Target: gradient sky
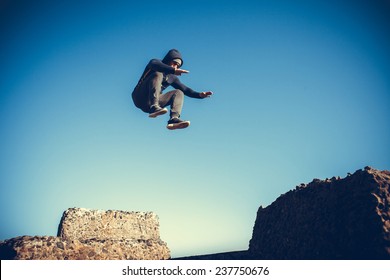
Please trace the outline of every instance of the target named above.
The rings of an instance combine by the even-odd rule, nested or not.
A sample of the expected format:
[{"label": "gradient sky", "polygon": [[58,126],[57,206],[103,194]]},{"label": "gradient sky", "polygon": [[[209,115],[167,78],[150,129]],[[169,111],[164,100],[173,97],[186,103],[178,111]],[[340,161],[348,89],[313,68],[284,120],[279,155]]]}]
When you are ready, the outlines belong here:
[{"label": "gradient sky", "polygon": [[[0,1],[0,240],[23,235],[55,235],[63,211],[71,207],[133,211],[154,211],[160,217],[161,238],[168,243],[173,257],[188,255],[247,249],[258,207],[269,205],[280,195],[302,183],[308,183],[314,178],[342,176],[368,165],[378,169],[390,169],[390,5],[388,0],[286,1],[112,1]],[[197,91],[214,91],[214,96],[208,100],[185,99],[182,117],[191,121],[191,126],[186,130],[170,131],[165,128],[167,116],[151,119],[133,106],[130,95],[146,64],[152,58],[162,58],[170,48],[178,48],[183,54],[184,66],[191,74],[181,76],[181,81]]]}]

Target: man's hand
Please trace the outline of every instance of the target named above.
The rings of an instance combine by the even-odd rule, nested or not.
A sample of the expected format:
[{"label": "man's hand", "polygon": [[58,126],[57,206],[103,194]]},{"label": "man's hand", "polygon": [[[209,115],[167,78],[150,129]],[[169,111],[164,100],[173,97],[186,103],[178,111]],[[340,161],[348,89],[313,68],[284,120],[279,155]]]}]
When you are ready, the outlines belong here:
[{"label": "man's hand", "polygon": [[185,73],[190,73],[188,72],[190,71],[182,69],[178,68],[179,69],[175,69],[175,75],[179,76],[184,73],[187,74]]},{"label": "man's hand", "polygon": [[210,91],[206,91],[208,92],[201,92],[200,95],[202,98],[211,97],[211,95],[214,93]]}]

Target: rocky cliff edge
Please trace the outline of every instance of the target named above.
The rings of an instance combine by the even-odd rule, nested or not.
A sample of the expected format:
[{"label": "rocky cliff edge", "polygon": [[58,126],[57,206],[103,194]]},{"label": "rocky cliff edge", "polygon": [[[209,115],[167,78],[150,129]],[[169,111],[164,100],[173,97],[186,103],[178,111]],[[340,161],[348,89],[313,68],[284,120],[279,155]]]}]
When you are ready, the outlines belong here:
[{"label": "rocky cliff edge", "polygon": [[70,208],[64,212],[58,230],[58,236],[25,236],[13,238],[0,243],[0,259],[18,259],[29,260],[33,259],[46,260],[128,260],[134,259],[139,260],[158,260],[170,258],[170,252],[166,243],[160,239],[158,217],[152,212],[137,212],[92,210],[81,208]]}]

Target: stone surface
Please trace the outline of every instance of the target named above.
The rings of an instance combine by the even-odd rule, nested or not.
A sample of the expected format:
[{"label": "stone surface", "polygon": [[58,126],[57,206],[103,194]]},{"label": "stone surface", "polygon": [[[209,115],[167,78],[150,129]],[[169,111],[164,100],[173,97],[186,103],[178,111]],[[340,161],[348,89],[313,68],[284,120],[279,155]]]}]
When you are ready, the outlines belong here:
[{"label": "stone surface", "polygon": [[106,211],[100,210],[92,210],[80,208],[70,208],[64,212],[59,226],[58,235],[64,239],[79,240],[91,239],[95,238],[100,239],[129,239],[133,238],[138,239],[160,239],[159,228],[158,216],[152,212],[131,212],[111,210]]},{"label": "stone surface", "polygon": [[58,230],[58,236],[25,236],[13,238],[0,243],[0,259],[39,260],[161,260],[170,258],[170,252],[167,244],[160,239],[158,216],[151,212],[136,212],[91,210],[80,208],[70,208],[64,212]]},{"label": "stone surface", "polygon": [[7,240],[0,245],[0,255],[1,259],[38,260],[153,260],[168,259],[170,255],[169,250],[165,243],[159,240],[124,239],[118,240],[107,239],[103,240],[92,239],[84,240],[73,240],[50,236],[23,236]]},{"label": "stone surface", "polygon": [[295,189],[281,196],[274,202],[266,208],[259,207],[248,252],[255,258],[260,259],[390,259],[390,197],[389,193],[390,171],[380,171],[367,167],[363,170],[359,170],[343,179],[334,178],[323,180],[315,179],[309,184],[302,184]]}]

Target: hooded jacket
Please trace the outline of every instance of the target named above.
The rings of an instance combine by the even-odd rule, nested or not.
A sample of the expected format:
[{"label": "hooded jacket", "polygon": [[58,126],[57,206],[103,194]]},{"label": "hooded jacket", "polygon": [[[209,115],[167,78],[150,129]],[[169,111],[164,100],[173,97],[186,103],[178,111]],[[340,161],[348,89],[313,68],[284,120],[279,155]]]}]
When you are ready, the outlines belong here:
[{"label": "hooded jacket", "polygon": [[162,60],[156,59],[151,59],[147,65],[139,81],[138,82],[137,86],[141,84],[151,73],[156,72],[161,72],[164,74],[161,91],[165,90],[167,87],[172,86],[173,88],[181,90],[186,95],[193,98],[201,98],[200,93],[193,90],[182,83],[180,81],[177,75],[175,75],[175,69],[168,64],[174,59],[180,59],[181,63],[180,68],[183,64],[182,54],[176,49],[172,49],[168,51],[168,52]]}]

